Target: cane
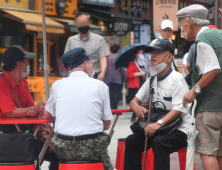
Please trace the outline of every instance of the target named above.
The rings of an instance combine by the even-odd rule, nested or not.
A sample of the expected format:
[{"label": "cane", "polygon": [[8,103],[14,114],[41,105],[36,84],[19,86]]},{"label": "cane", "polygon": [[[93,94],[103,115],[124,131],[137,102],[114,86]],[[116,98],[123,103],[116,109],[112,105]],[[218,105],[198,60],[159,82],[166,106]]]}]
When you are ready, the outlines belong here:
[{"label": "cane", "polygon": [[[152,108],[152,102],[154,90],[153,88],[150,88],[150,96],[149,105],[149,109],[148,118],[147,125],[149,125],[150,121],[151,114]],[[148,135],[145,140],[144,154],[143,165],[143,169],[141,170],[145,170],[146,155],[147,153],[147,147]]]}]

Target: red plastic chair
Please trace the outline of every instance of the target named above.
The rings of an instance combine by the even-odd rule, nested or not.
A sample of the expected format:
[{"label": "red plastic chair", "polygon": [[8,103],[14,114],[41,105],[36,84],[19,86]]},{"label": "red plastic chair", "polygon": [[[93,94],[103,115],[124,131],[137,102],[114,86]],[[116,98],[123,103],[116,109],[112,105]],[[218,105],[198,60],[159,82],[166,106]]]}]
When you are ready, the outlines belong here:
[{"label": "red plastic chair", "polygon": [[6,164],[0,164],[0,170],[35,170],[35,164],[25,165],[20,165]]},{"label": "red plastic chair", "polygon": [[104,170],[103,162],[97,161],[65,161],[64,163],[64,161],[59,163],[59,170]]},{"label": "red plastic chair", "polygon": [[[116,167],[114,167],[118,170],[124,170],[125,151],[125,138],[120,138],[122,139],[118,139],[117,153],[116,162]],[[154,156],[152,148],[148,150],[146,158],[146,163],[145,170],[154,170]],[[175,152],[178,152],[180,166],[180,170],[185,170],[186,168],[186,156],[187,148],[183,148]],[[141,161],[143,162],[144,153],[142,153],[142,159]],[[196,170],[195,166],[195,162],[194,165],[194,170]]]}]

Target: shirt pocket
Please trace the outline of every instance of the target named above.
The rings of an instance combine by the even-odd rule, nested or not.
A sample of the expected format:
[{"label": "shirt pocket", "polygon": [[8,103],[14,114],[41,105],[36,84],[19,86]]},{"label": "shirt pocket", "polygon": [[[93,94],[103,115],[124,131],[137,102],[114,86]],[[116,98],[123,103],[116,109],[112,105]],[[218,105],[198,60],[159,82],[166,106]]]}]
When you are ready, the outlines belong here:
[{"label": "shirt pocket", "polygon": [[85,49],[88,55],[96,55],[96,56],[92,58],[98,58],[99,56],[99,48],[93,47],[95,48],[90,47],[86,47]]},{"label": "shirt pocket", "polygon": [[171,102],[172,101],[172,97],[163,97],[164,100],[167,101]]}]

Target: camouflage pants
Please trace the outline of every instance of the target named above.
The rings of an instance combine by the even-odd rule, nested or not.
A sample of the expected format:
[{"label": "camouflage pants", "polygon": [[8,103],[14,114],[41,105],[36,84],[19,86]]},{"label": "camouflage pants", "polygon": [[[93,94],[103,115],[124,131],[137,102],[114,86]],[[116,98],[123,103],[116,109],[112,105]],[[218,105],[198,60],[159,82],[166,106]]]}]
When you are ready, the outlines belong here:
[{"label": "camouflage pants", "polygon": [[55,133],[52,139],[53,143],[53,150],[61,160],[86,161],[88,160],[103,161],[105,170],[112,170],[114,169],[111,163],[110,157],[109,157],[107,148],[110,142],[110,138],[104,131],[102,135],[98,135],[98,137],[92,139],[75,141],[68,140],[64,140],[59,138],[57,133]]}]

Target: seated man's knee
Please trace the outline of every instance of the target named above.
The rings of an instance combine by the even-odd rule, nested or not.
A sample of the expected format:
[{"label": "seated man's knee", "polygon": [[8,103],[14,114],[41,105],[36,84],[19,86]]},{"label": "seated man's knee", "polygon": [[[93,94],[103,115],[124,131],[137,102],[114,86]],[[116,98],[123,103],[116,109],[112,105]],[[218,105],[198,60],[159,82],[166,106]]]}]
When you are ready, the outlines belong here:
[{"label": "seated man's knee", "polygon": [[136,137],[133,133],[132,135],[129,135],[126,139],[125,144],[126,148],[127,146],[131,146],[135,141],[136,143]]},{"label": "seated man's knee", "polygon": [[153,150],[157,150],[162,147],[164,146],[164,144],[163,140],[159,137],[155,137],[152,142],[152,146]]}]

